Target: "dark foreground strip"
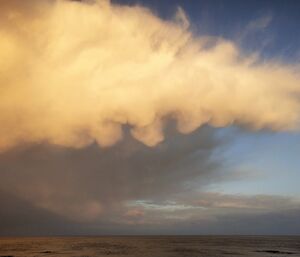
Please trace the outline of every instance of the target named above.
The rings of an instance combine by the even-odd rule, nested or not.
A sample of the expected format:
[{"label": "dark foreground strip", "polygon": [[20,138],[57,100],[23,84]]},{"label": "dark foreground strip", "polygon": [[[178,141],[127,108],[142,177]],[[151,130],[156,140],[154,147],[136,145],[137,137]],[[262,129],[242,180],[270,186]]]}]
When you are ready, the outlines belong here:
[{"label": "dark foreground strip", "polygon": [[294,252],[289,252],[274,250],[256,250],[258,251],[254,251],[257,252],[269,253],[276,254],[294,254]]}]

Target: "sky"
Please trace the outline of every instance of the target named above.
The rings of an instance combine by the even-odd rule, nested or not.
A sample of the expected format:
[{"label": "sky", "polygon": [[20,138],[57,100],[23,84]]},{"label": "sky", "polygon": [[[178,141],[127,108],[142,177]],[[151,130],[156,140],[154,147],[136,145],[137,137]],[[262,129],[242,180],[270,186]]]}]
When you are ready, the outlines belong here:
[{"label": "sky", "polygon": [[61,235],[212,234],[260,234],[267,235],[300,234],[300,160],[298,156],[300,149],[299,123],[300,119],[300,32],[300,3],[296,1],[237,1],[129,0],[69,1],[58,0],[0,1],[0,235]]}]

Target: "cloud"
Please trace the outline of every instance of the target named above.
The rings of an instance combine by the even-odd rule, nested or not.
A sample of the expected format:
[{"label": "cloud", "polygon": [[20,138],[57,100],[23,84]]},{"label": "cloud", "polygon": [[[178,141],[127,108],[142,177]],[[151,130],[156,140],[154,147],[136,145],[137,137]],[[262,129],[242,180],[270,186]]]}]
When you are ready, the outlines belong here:
[{"label": "cloud", "polygon": [[191,194],[175,198],[171,201],[160,202],[150,201],[139,201],[131,205],[143,210],[143,223],[136,224],[142,231],[146,228],[153,229],[168,234],[172,233],[179,234],[255,234],[299,234],[299,226],[294,226],[300,211],[300,201],[296,198],[271,195],[232,195],[213,192],[194,192]]},{"label": "cloud", "polygon": [[[235,125],[253,129],[289,130],[298,129],[299,115],[299,66],[272,61],[262,61],[253,55],[247,56],[232,42],[224,39],[193,35],[189,28],[189,20],[180,8],[172,20],[163,20],[153,14],[149,9],[138,6],[131,7],[112,4],[108,1],[13,1],[1,2],[0,15],[0,185],[0,221],[1,233],[29,234],[50,233],[79,234],[185,232],[193,233],[221,231],[234,232],[236,224],[248,232],[254,227],[256,218],[262,222],[268,219],[270,227],[281,216],[288,215],[281,220],[289,225],[287,231],[295,231],[291,224],[299,212],[299,204],[292,199],[273,196],[234,196],[204,191],[204,186],[238,178],[239,174],[228,172],[220,156],[214,154],[226,143],[214,134],[219,127]],[[38,217],[42,220],[34,225]]]},{"label": "cloud", "polygon": [[[138,203],[138,206],[123,207],[124,212],[113,220],[103,219],[98,220],[91,223],[73,220],[68,219],[43,208],[35,206],[31,203],[23,200],[15,196],[0,191],[0,201],[5,204],[5,208],[0,208],[0,235],[28,235],[81,235],[92,234],[96,235],[107,234],[189,234],[237,234],[258,235],[277,234],[281,235],[286,234],[299,234],[299,229],[298,220],[300,212],[299,201],[288,197],[260,195],[261,196],[239,196],[239,204],[243,199],[247,203],[249,200],[253,202],[254,211],[249,209],[242,209],[238,206],[215,206],[209,205],[204,208],[196,205],[183,205],[179,202],[167,203]],[[213,196],[218,198],[221,202],[223,198],[225,202],[232,198],[232,201],[236,201],[237,195],[225,195],[209,192],[198,195],[198,197],[207,197],[207,202]],[[259,202],[261,198],[267,204],[262,211]],[[257,209],[255,206],[256,200],[258,203]],[[289,203],[284,203],[283,199]]]},{"label": "cloud", "polygon": [[[230,179],[231,174],[220,176],[219,168],[221,164],[218,159],[212,158],[212,154],[222,142],[215,137],[214,130],[207,127],[188,135],[179,135],[175,133],[175,129],[170,126],[167,139],[161,145],[154,149],[148,147],[130,137],[129,131],[125,132],[125,139],[112,147],[102,149],[94,145],[81,149],[71,149],[42,145],[22,148],[9,151],[0,155],[0,165],[1,175],[0,188],[6,192],[12,193],[31,202],[36,206],[49,210],[62,216],[81,221],[93,221],[112,217],[114,214],[122,215],[128,210],[122,210],[127,201],[133,201],[141,199],[163,200],[172,195],[186,191],[190,191],[193,187],[203,185],[213,181]],[[189,185],[190,180],[194,182],[194,186]]]},{"label": "cloud", "polygon": [[74,225],[65,218],[53,213],[48,210],[42,209],[35,206],[31,203],[16,196],[12,194],[4,192],[0,190],[0,200],[1,204],[0,213],[0,235],[4,236],[17,235],[27,235],[40,234],[46,231],[48,235],[52,234],[65,233],[70,233],[74,232]]},{"label": "cloud", "polygon": [[[0,97],[0,149],[4,151],[23,143],[45,143],[77,148],[89,145],[96,141],[101,146],[111,146],[123,138],[123,126],[128,126],[132,136],[149,146],[154,146],[163,141],[166,119],[176,120],[178,130],[182,133],[190,133],[206,123],[217,128],[234,124],[246,126],[253,129],[268,128],[274,130],[285,130],[298,129],[299,115],[299,67],[272,61],[263,62],[252,56],[245,56],[233,42],[219,38],[213,40],[206,36],[193,35],[188,28],[189,23],[182,9],[179,9],[173,20],[165,21],[154,15],[149,9],[138,6],[131,7],[112,4],[108,1],[21,1],[15,0],[8,3],[1,2],[0,55],[1,64],[0,73],[1,92]],[[259,23],[261,27],[268,23],[264,20]]]},{"label": "cloud", "polygon": [[131,208],[141,208],[150,220],[154,217],[162,223],[175,222],[178,220],[187,222],[199,219],[200,220],[206,219],[212,221],[216,220],[224,216],[244,215],[247,216],[286,212],[284,211],[298,210],[300,207],[300,203],[299,198],[294,198],[286,196],[270,195],[246,195],[224,194],[218,192],[198,191],[194,190],[182,195],[173,195],[166,201],[138,201],[130,203]]},{"label": "cloud", "polygon": [[[211,183],[215,184],[230,180],[236,179],[238,174],[226,171],[222,159],[213,157],[216,150],[224,146],[212,128],[204,127],[188,135],[183,135],[176,133],[174,125],[170,124],[167,130],[167,139],[155,148],[150,148],[131,137],[129,130],[124,130],[124,139],[110,148],[100,148],[95,144],[82,149],[64,148],[48,145],[40,145],[17,148],[1,154],[0,159],[1,178],[0,182],[1,196],[0,226],[2,235],[97,234],[164,234],[251,233],[296,233],[299,228],[292,225],[295,221],[300,209],[299,200],[289,197],[261,195],[233,195],[204,191]],[[37,216],[40,222],[36,223]]]},{"label": "cloud", "polygon": [[291,199],[290,197],[279,196],[265,195],[256,195],[252,196],[242,195],[229,195],[218,193],[203,193],[195,202],[196,206],[199,206],[205,208],[209,207],[218,208],[227,208],[247,210],[260,211],[268,211],[271,209],[280,209],[278,210],[290,209],[300,204],[300,202],[295,199]]},{"label": "cloud", "polygon": [[236,33],[235,40],[247,53],[256,52],[258,56],[260,52],[263,56],[264,50],[268,47],[273,44],[275,39],[270,29],[273,21],[273,17],[271,13],[267,13],[252,20],[245,26],[243,27]]},{"label": "cloud", "polygon": [[268,14],[268,15],[263,16],[251,21],[248,25],[246,29],[247,30],[250,32],[251,31],[253,32],[263,30],[267,28],[270,24],[272,20],[272,15]]},{"label": "cloud", "polygon": [[167,130],[167,139],[155,148],[150,148],[130,136],[129,130],[124,130],[124,139],[110,148],[99,148],[96,144],[81,149],[65,148],[49,145],[38,145],[15,148],[0,155],[1,178],[0,183],[0,235],[10,235],[91,234],[176,234],[243,233],[247,234],[298,233],[300,228],[294,225],[300,212],[299,199],[289,197],[266,195],[232,195],[206,191],[207,186],[235,179],[241,179],[237,173],[227,172],[221,157],[213,157],[220,147],[224,147],[224,141],[220,141],[212,128],[204,127],[188,135],[183,135],[176,133],[174,125],[170,124]]}]

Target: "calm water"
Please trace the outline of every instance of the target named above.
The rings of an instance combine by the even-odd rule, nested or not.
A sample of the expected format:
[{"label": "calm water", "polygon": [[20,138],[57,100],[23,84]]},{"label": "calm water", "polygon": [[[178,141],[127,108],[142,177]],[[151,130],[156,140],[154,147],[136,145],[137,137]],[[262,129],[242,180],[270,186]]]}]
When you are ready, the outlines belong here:
[{"label": "calm water", "polygon": [[18,257],[45,256],[49,257],[54,256],[76,256],[81,257],[104,256],[114,256],[155,257],[180,256],[193,257],[252,256],[279,256],[300,256],[300,237],[251,237],[229,236],[224,237],[216,236],[147,236],[143,237],[67,237],[21,238],[0,238],[0,257],[6,257],[11,256]]}]

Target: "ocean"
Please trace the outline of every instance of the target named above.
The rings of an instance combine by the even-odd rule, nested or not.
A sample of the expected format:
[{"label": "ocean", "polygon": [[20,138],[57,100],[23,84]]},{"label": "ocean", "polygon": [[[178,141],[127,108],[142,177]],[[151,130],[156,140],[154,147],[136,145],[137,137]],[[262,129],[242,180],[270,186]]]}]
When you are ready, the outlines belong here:
[{"label": "ocean", "polygon": [[208,257],[251,256],[255,257],[264,256],[274,257],[293,256],[300,256],[300,237],[294,236],[101,236],[99,237],[25,237],[21,238],[5,237],[0,238],[0,257],[30,257],[45,256],[49,257],[54,256],[91,257],[95,256],[142,257],[177,257],[181,256],[190,257]]}]

